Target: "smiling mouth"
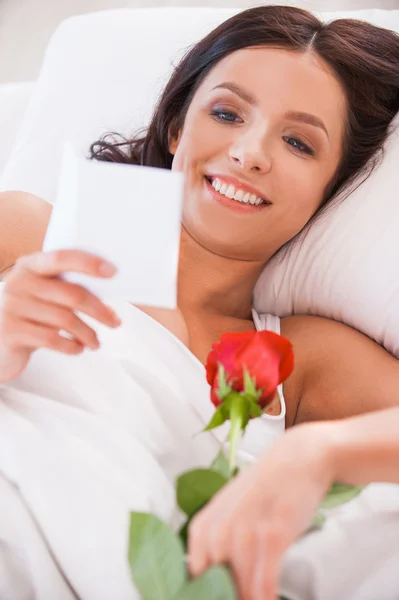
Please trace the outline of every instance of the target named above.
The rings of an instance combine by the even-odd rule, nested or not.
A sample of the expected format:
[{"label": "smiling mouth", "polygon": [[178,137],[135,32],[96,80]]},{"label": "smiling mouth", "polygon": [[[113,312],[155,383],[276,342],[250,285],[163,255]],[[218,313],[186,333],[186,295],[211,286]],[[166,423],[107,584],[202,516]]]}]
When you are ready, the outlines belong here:
[{"label": "smiling mouth", "polygon": [[263,206],[272,204],[269,201],[257,195],[246,191],[246,190],[228,183],[217,177],[204,176],[205,178],[215,191],[223,197],[236,201],[241,204],[249,206]]}]

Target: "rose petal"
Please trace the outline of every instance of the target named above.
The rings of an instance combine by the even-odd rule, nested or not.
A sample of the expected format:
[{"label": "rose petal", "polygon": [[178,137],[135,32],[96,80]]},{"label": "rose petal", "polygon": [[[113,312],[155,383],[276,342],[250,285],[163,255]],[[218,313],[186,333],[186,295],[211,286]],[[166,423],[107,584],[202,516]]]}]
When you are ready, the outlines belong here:
[{"label": "rose petal", "polygon": [[223,333],[220,340],[212,345],[212,349],[208,356],[206,367],[207,379],[208,382],[211,386],[216,381],[219,362],[224,366],[227,375],[233,377],[234,365],[235,367],[234,358],[239,349],[244,345],[255,335],[256,331],[247,331],[249,332],[233,333]]},{"label": "rose petal", "polygon": [[260,406],[265,409],[273,400],[277,392],[277,386],[289,376],[294,366],[293,346],[285,337],[269,331],[248,331],[237,333],[226,333],[222,335],[220,341],[213,344],[212,349],[208,357],[206,368],[207,380],[211,387],[211,399],[215,406],[220,406],[220,399],[217,394],[218,386],[218,374],[219,364],[223,365],[228,383],[237,391],[244,391],[244,370],[247,370],[256,383],[256,388],[262,392],[259,401]]}]

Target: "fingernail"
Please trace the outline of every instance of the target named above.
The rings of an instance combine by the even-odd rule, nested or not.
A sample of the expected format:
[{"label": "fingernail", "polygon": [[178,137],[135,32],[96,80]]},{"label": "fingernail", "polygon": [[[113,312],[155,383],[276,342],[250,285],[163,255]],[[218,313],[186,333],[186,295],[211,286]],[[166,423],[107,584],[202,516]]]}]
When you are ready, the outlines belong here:
[{"label": "fingernail", "polygon": [[99,267],[98,271],[100,275],[105,276],[111,276],[115,274],[117,270],[115,266],[108,262],[103,262]]},{"label": "fingernail", "polygon": [[109,306],[107,306],[108,310],[110,314],[111,321],[114,326],[118,326],[121,325],[121,320],[115,311]]},{"label": "fingernail", "polygon": [[112,312],[111,317],[112,317],[112,321],[115,326],[117,326],[121,325],[121,320],[116,313]]}]

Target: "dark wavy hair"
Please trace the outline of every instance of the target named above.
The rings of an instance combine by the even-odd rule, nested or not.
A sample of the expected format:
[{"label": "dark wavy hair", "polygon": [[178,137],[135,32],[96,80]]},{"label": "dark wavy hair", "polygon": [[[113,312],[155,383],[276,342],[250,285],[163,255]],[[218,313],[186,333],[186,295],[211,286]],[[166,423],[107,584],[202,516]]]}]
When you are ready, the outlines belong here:
[{"label": "dark wavy hair", "polygon": [[129,139],[110,133],[91,145],[90,157],[97,160],[149,166],[171,169],[173,157],[169,152],[170,133],[175,134],[183,125],[187,111],[194,94],[205,77],[218,62],[237,50],[257,46],[268,46],[279,47],[299,52],[313,52],[327,63],[338,79],[346,92],[348,108],[345,136],[340,164],[324,195],[323,206],[340,191],[350,185],[368,164],[367,173],[371,172],[381,155],[391,122],[399,109],[399,36],[394,32],[358,20],[341,19],[325,24],[309,12],[297,8],[282,6],[261,6],[243,11],[224,22],[189,50],[175,69],[159,100],[147,129]]}]

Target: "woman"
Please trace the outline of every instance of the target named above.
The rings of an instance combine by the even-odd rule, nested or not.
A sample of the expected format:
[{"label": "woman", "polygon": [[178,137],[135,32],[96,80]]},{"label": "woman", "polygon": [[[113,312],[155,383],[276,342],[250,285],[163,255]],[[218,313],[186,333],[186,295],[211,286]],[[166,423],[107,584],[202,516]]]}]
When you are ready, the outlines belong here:
[{"label": "woman", "polygon": [[[268,6],[248,10],[220,25],[184,57],[165,89],[147,133],[142,138],[119,142],[102,140],[92,146],[92,158],[183,170],[186,180],[179,269],[178,310],[173,312],[142,308],[177,336],[203,364],[212,343],[224,332],[268,328],[280,329],[278,320],[251,312],[253,286],[267,261],[335,196],[378,157],[399,106],[399,39],[395,34],[360,22],[340,20],[326,26],[309,13],[293,8]],[[284,396],[274,415],[264,417],[262,428],[252,435],[252,455],[257,455],[269,438],[302,421],[332,419],[396,405],[394,392],[399,382],[398,362],[372,341],[342,324],[314,317],[297,316],[281,319],[281,332],[293,342],[297,366],[284,387]],[[45,347],[66,355],[79,355],[84,348],[97,349],[100,343],[91,325],[76,315],[76,310],[112,327],[118,325],[118,318],[87,291],[58,278],[70,269],[98,276],[111,276],[114,269],[97,258],[75,250],[49,254],[37,253],[21,258],[6,279],[1,312],[0,341],[0,381],[19,387],[34,350]],[[2,270],[9,269],[16,258],[39,247],[46,228],[49,211],[36,199],[40,211],[34,240],[8,247],[9,261]],[[11,222],[15,216],[10,211],[1,222]],[[18,200],[35,213],[24,196]],[[26,210],[21,218],[29,221]]]},{"label": "woman", "polygon": [[[251,309],[252,293],[256,281],[266,262],[333,198],[337,191],[350,184],[364,166],[377,159],[399,106],[398,35],[365,23],[340,20],[324,26],[317,18],[299,9],[271,6],[247,10],[219,26],[187,54],[167,85],[145,137],[117,144],[104,140],[92,145],[92,158],[183,170],[186,176],[186,198],[183,215],[179,280],[179,310],[177,314],[156,313],[155,318],[170,318],[180,337],[189,336],[188,346],[203,363],[212,343],[224,331],[239,331],[255,328]],[[373,388],[374,380],[359,387],[356,369],[364,373],[364,361],[378,361],[389,380],[396,377],[397,363],[365,337],[337,323],[311,317],[292,317],[281,320],[281,332],[294,342],[297,368],[285,387],[288,425],[308,419],[337,417],[385,406],[380,389]],[[49,278],[71,269],[94,272],[91,259],[67,255],[35,256],[21,260],[5,288],[7,302],[3,311],[3,354],[8,355],[7,330],[12,329],[13,370],[0,365],[2,382],[14,378],[24,365],[15,363],[15,344],[27,358],[26,349],[49,346],[58,351],[75,353],[96,345],[96,340],[78,318],[72,319],[70,310],[83,308],[75,298],[65,298],[72,287],[56,279],[58,294],[43,291]],[[37,199],[30,201],[22,194],[4,199],[4,240],[10,241],[6,223],[18,218],[36,225],[27,240],[17,239],[4,250],[3,273],[12,267],[11,261],[40,247],[51,209]],[[35,285],[37,302],[33,308],[14,301],[21,288]],[[101,320],[97,301],[90,297],[85,311]],[[55,333],[64,328],[75,338],[73,342]],[[318,401],[327,391],[333,402]],[[53,301],[62,311],[49,308]]]}]

